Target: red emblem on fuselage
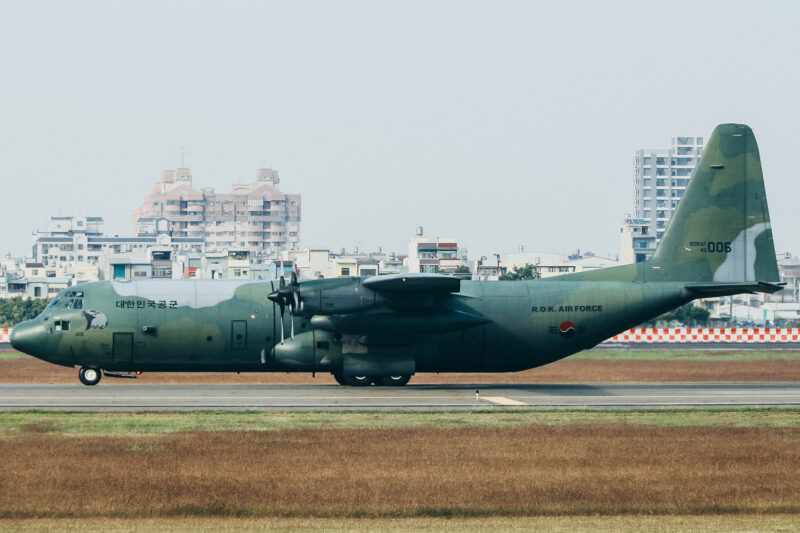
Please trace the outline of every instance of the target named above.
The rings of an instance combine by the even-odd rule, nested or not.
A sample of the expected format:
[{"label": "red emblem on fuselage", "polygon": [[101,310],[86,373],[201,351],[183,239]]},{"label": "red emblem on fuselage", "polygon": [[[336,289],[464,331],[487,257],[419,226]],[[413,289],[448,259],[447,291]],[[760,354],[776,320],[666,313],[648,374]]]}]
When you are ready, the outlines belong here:
[{"label": "red emblem on fuselage", "polygon": [[563,321],[559,326],[559,330],[561,334],[566,336],[574,334],[576,330],[576,324],[571,321]]}]

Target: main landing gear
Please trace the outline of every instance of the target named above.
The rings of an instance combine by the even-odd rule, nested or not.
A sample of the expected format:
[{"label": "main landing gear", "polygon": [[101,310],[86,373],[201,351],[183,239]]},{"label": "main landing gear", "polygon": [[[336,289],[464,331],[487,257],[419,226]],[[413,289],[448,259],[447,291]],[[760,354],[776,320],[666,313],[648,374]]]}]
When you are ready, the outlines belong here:
[{"label": "main landing gear", "polygon": [[93,386],[99,383],[102,377],[102,373],[99,369],[92,367],[87,367],[85,366],[80,368],[79,373],[79,379],[82,384],[89,386]]},{"label": "main landing gear", "polygon": [[403,375],[379,377],[377,376],[356,376],[346,377],[339,373],[333,373],[334,378],[340,385],[347,386],[368,386],[372,385],[385,386],[405,386],[410,380],[412,375]]}]

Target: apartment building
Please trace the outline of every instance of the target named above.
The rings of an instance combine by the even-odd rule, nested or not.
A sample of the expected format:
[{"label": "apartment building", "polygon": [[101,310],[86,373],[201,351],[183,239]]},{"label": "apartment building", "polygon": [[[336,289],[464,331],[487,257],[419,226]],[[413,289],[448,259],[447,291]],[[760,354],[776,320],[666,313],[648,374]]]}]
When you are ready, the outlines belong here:
[{"label": "apartment building", "polygon": [[190,237],[203,239],[206,249],[213,252],[223,252],[229,249],[247,249],[259,260],[275,258],[283,251],[296,249],[300,241],[301,198],[300,194],[286,194],[279,190],[280,177],[277,170],[266,168],[257,169],[255,182],[233,185],[231,193],[218,193],[212,188],[197,190],[193,186],[191,170],[187,168],[163,171],[161,178],[155,185],[135,214],[138,235],[168,234],[177,237]]},{"label": "apartment building", "polygon": [[20,297],[26,299],[34,298],[38,299],[51,297],[72,284],[72,276],[67,275],[61,270],[54,267],[48,267],[38,262],[27,260],[11,260],[7,258],[0,267],[0,298],[9,298]]}]

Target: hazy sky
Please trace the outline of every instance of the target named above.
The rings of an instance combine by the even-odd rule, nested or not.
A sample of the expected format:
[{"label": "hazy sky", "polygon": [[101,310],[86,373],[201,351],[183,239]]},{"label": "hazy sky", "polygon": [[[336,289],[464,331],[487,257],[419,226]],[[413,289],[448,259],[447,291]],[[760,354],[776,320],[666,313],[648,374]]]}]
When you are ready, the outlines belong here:
[{"label": "hazy sky", "polygon": [[611,2],[408,2],[284,2],[0,1],[0,252],[30,253],[31,231],[53,215],[101,215],[110,232],[133,233],[133,212],[162,169],[176,167],[184,145],[196,186],[228,190],[232,181],[251,180],[262,164],[280,170],[283,191],[303,193],[302,244],[405,250],[417,224],[433,235],[459,237],[475,255],[514,250],[521,243],[534,250],[565,252],[578,247],[616,255],[621,217],[632,209],[632,153],[636,148],[666,146],[673,135],[708,135],[718,122],[746,122],[753,127],[760,143],[777,248],[800,253],[797,156],[800,151],[800,4],[793,2]]}]

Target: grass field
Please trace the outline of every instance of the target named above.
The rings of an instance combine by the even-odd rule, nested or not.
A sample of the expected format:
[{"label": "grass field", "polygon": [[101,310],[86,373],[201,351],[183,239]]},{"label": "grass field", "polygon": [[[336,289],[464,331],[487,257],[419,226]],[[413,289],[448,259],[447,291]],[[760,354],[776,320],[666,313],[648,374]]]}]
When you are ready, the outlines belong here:
[{"label": "grass field", "polygon": [[374,519],[278,518],[241,518],[139,519],[90,519],[0,520],[0,530],[24,533],[59,531],[103,532],[120,533],[147,531],[166,533],[185,532],[227,532],[244,533],[269,530],[276,532],[296,533],[313,532],[387,531],[391,532],[424,531],[495,533],[541,531],[560,533],[584,532],[597,533],[609,533],[621,531],[654,532],[690,531],[699,533],[723,531],[731,533],[742,532],[795,532],[798,516],[788,515],[702,515],[698,516],[640,515],[612,516],[567,516],[452,518]]},{"label": "grass field", "polygon": [[643,361],[687,361],[720,362],[741,361],[745,362],[762,361],[792,361],[800,363],[800,350],[784,350],[778,349],[756,350],[736,350],[714,349],[705,350],[695,349],[665,349],[661,348],[655,349],[638,348],[630,349],[603,348],[585,351],[570,357],[576,360]]},{"label": "grass field", "polygon": [[[800,381],[800,350],[746,350],[732,351],[710,350],[620,350],[604,349],[584,352],[555,363],[523,372],[494,374],[417,374],[411,382],[418,384],[447,383],[577,383],[600,382],[705,381]],[[333,378],[326,374],[318,374],[315,379],[309,374],[259,373],[248,374],[194,373],[144,373],[137,382],[145,383],[299,383],[334,384]],[[77,373],[75,369],[56,366],[16,352],[0,352],[0,383],[77,383]],[[105,384],[121,383],[130,384],[129,380],[106,379]]]},{"label": "grass field", "polygon": [[530,425],[551,426],[598,424],[616,424],[667,427],[800,428],[800,408],[714,408],[705,410],[691,409],[620,410],[604,411],[581,409],[557,409],[530,411],[424,412],[202,412],[176,412],[170,413],[14,412],[0,413],[0,439],[35,434],[50,434],[78,436],[154,436],[178,432],[261,431],[279,431],[305,429],[357,429],[374,430],[424,428],[510,428]]},{"label": "grass field", "polygon": [[[434,530],[457,526],[449,520],[480,519],[469,522],[484,529],[511,530],[523,522],[510,517],[534,517],[552,525],[573,523],[549,517],[573,516],[586,529],[614,530],[637,515],[670,515],[669,521],[650,519],[652,531],[671,520],[697,520],[698,528],[721,529],[739,522],[746,530],[747,515],[764,515],[778,529],[788,522],[782,515],[800,513],[800,411],[730,409],[702,411],[581,412],[376,414],[372,413],[290,414],[272,413],[58,414],[34,413],[0,414],[0,469],[0,516],[12,527],[45,528],[49,522],[27,522],[20,519],[131,518],[236,518],[230,527],[255,527],[246,519],[265,518],[321,529],[369,528],[370,519],[403,519],[409,529],[429,522]],[[166,530],[176,524],[168,521],[152,523]],[[710,515],[704,519],[684,515]]]}]

